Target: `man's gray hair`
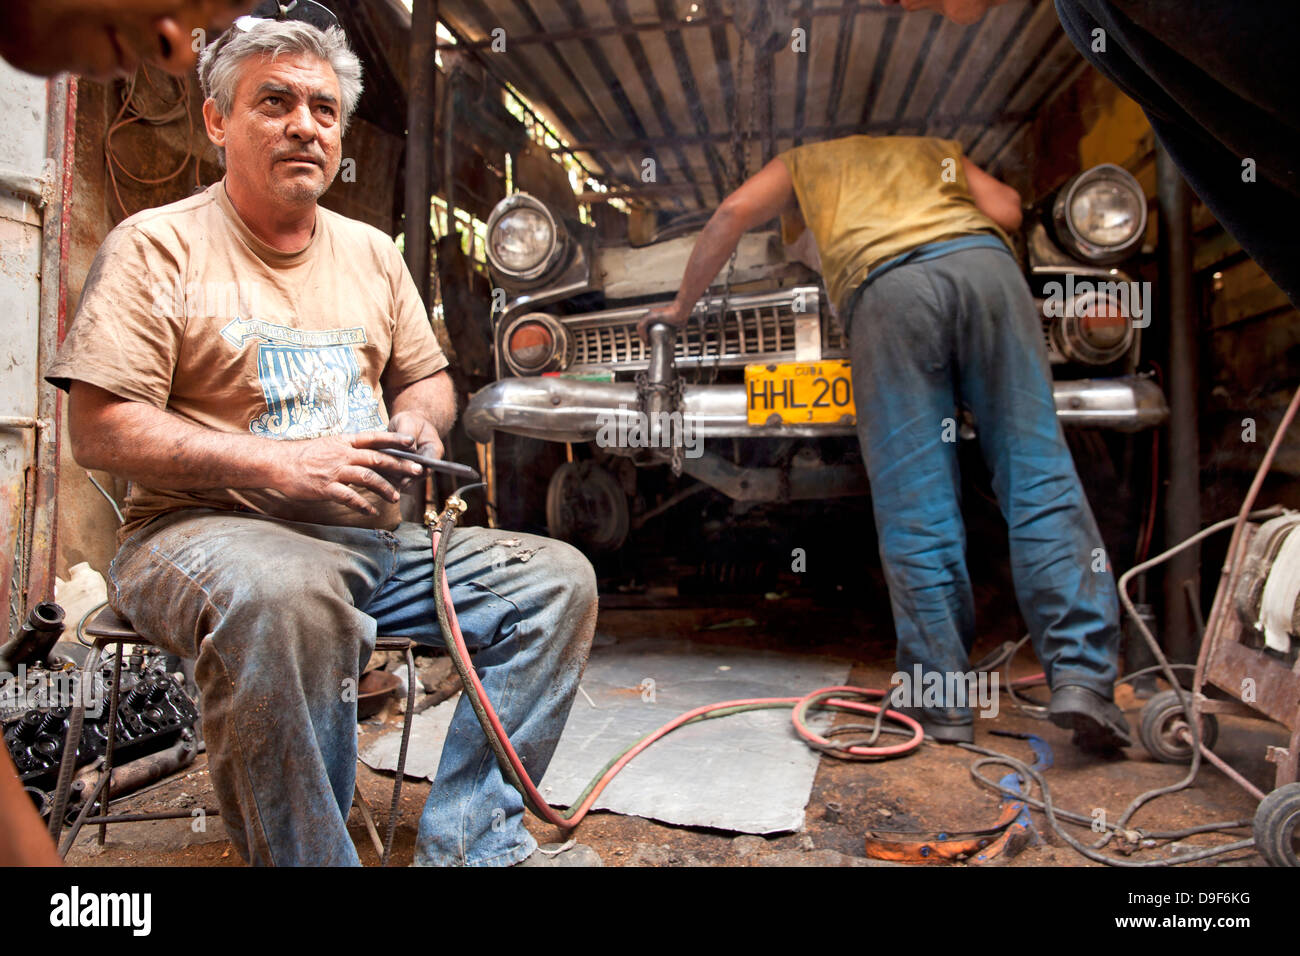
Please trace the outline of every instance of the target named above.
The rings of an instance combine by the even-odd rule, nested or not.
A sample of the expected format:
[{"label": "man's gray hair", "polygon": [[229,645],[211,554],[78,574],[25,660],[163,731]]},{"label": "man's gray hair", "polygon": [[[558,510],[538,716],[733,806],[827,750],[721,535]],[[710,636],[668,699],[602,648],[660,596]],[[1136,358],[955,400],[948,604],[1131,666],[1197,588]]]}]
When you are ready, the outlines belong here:
[{"label": "man's gray hair", "polygon": [[299,21],[262,20],[254,23],[246,30],[234,26],[217,41],[207,46],[200,59],[198,70],[204,96],[213,99],[220,114],[228,117],[232,111],[239,78],[239,66],[249,57],[269,57],[273,60],[282,55],[309,54],[329,63],[338,77],[342,102],[341,131],[345,133],[362,93],[362,67],[359,59],[349,46],[345,33],[337,26],[325,31]]}]

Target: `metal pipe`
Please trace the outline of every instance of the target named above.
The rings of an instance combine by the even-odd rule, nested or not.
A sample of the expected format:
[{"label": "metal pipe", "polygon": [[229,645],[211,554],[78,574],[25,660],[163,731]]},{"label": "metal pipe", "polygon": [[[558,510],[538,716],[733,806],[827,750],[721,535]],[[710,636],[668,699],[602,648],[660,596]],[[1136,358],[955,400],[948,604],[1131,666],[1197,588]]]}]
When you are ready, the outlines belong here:
[{"label": "metal pipe", "polygon": [[[47,82],[47,155],[52,157],[53,180],[48,201],[43,208],[39,331],[38,336],[38,368],[41,372],[53,364],[67,324],[68,272],[70,255],[72,191],[77,107],[77,78],[65,75]],[[54,599],[55,572],[57,553],[57,519],[55,501],[59,476],[60,428],[63,407],[61,391],[42,380],[38,385],[34,450],[35,474],[32,519],[27,545],[29,557],[24,599],[28,608],[37,602]]]},{"label": "metal pipe", "polygon": [[[1167,434],[1167,485],[1164,520],[1165,542],[1183,541],[1198,531],[1201,525],[1197,387],[1199,311],[1193,299],[1193,270],[1191,244],[1190,189],[1165,150],[1157,146],[1157,170],[1161,260],[1164,277],[1169,341],[1167,388],[1170,413]],[[1190,662],[1196,658],[1197,642],[1184,591],[1184,582],[1190,582],[1194,592],[1200,594],[1200,549],[1192,548],[1175,556],[1166,567],[1163,580],[1165,649],[1173,662]]]},{"label": "metal pipe", "polygon": [[114,769],[114,775],[106,797],[111,800],[130,794],[177,772],[193,763],[198,751],[193,735],[181,737],[172,747],[136,759]]},{"label": "metal pipe", "polygon": [[455,188],[455,89],[450,74],[444,81],[444,104],[439,131],[443,146],[442,176],[440,185],[446,205],[447,227],[447,235],[454,237],[457,235],[456,223]]},{"label": "metal pipe", "polygon": [[18,636],[0,648],[0,660],[5,661],[5,671],[18,664],[31,664],[44,660],[64,632],[64,609],[57,604],[43,601],[30,609],[26,620],[21,627]]},{"label": "metal pipe", "polygon": [[47,178],[33,176],[8,167],[0,167],[0,189],[10,192],[39,209],[46,203],[47,193],[51,185]]},{"label": "metal pipe", "polygon": [[406,150],[404,219],[405,223],[405,261],[423,301],[429,303],[431,265],[430,252],[432,241],[430,221],[433,174],[431,156],[434,140],[434,100],[437,70],[435,61],[436,27],[438,16],[438,0],[413,0],[410,38],[410,72]]},{"label": "metal pipe", "polygon": [[650,361],[646,379],[648,389],[644,411],[649,425],[650,447],[657,448],[668,447],[669,443],[680,440],[682,436],[664,435],[662,430],[666,422],[664,417],[679,409],[674,408],[674,387],[677,381],[677,374],[674,363],[674,349],[676,330],[665,323],[656,323],[649,328],[650,350]]},{"label": "metal pipe", "polygon": [[[1257,787],[1225,761],[1202,743],[1200,747],[1201,756],[1219,769],[1257,800],[1263,800],[1266,794]],[[1199,746],[1189,726],[1184,724],[1179,728],[1177,736],[1180,740],[1194,747]]]},{"label": "metal pipe", "polygon": [[35,429],[38,433],[52,429],[52,422],[47,419],[25,416],[0,416],[0,429],[14,429],[18,430],[29,429]]}]

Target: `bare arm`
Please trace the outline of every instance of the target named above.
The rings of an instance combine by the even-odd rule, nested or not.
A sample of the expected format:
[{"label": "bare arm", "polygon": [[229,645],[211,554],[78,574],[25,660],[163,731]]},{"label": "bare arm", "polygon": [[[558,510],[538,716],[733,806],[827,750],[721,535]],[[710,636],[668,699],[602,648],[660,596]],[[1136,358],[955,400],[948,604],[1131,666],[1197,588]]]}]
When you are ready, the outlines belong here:
[{"label": "bare arm", "polygon": [[1022,221],[1021,196],[1016,190],[985,172],[967,158],[963,157],[964,170],[970,190],[978,208],[998,225],[1008,232],[1014,232],[1020,228]]},{"label": "bare arm", "polygon": [[675,301],[670,305],[652,310],[638,325],[643,337],[652,322],[664,322],[677,326],[684,324],[695,305],[735,249],[742,234],[797,206],[797,200],[789,170],[781,160],[775,158],[724,200],[703,229],[691,253]]},{"label": "bare arm", "polygon": [[400,496],[383,472],[400,482],[420,474],[419,466],[389,457],[374,449],[386,447],[412,448],[413,437],[392,432],[363,432],[299,441],[283,441],[222,432],[200,426],[146,403],[127,400],[87,383],[74,381],[69,399],[69,433],[74,457],[83,467],[106,471],[153,488],[177,490],[252,489],[277,491],[295,500],[337,501],[367,516],[378,513],[352,486],[366,488],[395,503]]}]

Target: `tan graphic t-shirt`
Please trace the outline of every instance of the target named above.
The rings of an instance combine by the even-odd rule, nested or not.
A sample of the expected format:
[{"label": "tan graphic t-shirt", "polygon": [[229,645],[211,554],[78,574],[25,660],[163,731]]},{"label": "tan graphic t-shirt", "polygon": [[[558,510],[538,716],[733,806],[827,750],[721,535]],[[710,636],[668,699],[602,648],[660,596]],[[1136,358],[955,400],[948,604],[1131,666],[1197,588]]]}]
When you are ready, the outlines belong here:
[{"label": "tan graphic t-shirt", "polygon": [[[299,253],[282,253],[261,242],[241,221],[220,182],[189,199],[132,216],[110,233],[94,260],[72,328],[46,378],[66,390],[71,380],[86,382],[129,400],[147,403],[202,427],[278,440],[297,440],[387,427],[385,397],[448,366],[416,288],[393,241],[378,230],[318,206],[312,241]],[[122,538],[161,513],[188,506],[243,510],[299,521],[393,529],[399,522],[397,506],[358,488],[380,514],[371,519],[335,502],[295,502],[276,492],[240,490],[180,491],[149,489],[133,483],[127,500]]]}]

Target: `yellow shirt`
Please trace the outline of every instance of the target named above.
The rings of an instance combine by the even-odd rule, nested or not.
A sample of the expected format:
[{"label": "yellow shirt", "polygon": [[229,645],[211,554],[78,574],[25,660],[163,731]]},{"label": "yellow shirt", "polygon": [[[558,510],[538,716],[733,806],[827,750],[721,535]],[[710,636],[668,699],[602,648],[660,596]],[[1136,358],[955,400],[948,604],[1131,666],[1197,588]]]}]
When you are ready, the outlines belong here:
[{"label": "yellow shirt", "polygon": [[[857,135],[798,147],[779,154],[791,174],[800,210],[817,244],[824,278],[832,301],[844,315],[849,295],[859,286],[873,267],[926,243],[989,232],[1011,245],[1004,232],[977,208],[966,180],[959,141],[920,137],[877,137]],[[783,219],[783,239],[790,244],[803,232],[788,217]]]}]

